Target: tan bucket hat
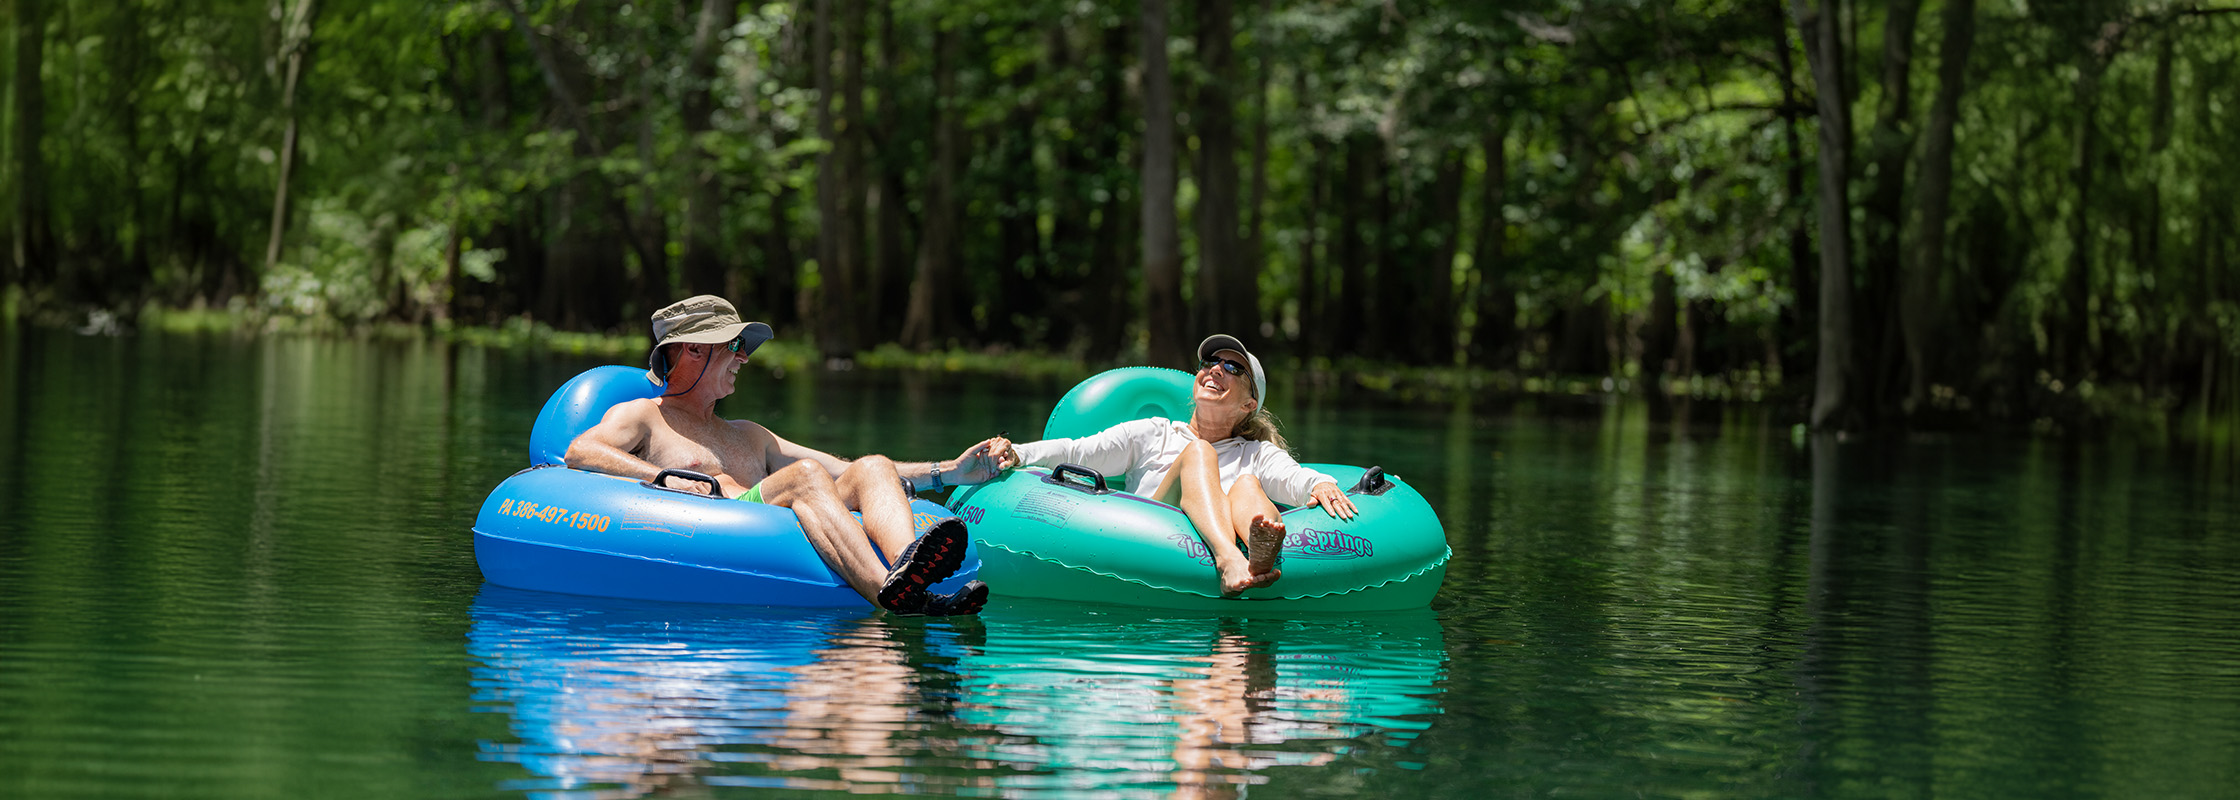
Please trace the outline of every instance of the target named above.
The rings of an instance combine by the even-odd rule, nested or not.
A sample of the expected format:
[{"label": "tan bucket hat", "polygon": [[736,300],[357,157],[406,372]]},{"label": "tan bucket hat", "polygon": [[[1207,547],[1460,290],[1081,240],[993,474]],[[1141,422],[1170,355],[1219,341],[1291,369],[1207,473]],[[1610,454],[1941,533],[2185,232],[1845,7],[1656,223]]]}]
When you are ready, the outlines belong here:
[{"label": "tan bucket hat", "polygon": [[662,354],[662,346],[675,343],[723,343],[742,338],[741,353],[750,353],[773,336],[773,330],[766,323],[743,321],[733,305],[722,298],[711,295],[698,295],[679,301],[654,312],[651,321],[654,344],[648,355],[649,378],[657,383],[664,382],[669,366]]}]

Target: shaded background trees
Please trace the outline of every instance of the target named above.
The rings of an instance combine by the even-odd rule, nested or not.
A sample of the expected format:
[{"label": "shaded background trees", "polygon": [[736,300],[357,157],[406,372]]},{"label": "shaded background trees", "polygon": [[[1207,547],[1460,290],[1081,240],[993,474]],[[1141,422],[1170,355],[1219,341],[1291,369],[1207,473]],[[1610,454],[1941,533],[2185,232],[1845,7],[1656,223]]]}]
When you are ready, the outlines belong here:
[{"label": "shaded background trees", "polygon": [[819,0],[815,2],[475,0],[433,5],[395,0],[9,0],[4,276],[20,307],[51,310],[210,306],[343,319],[481,325],[525,318],[568,329],[634,331],[647,310],[683,292],[718,292],[835,357],[878,345],[1032,348],[1112,360],[1170,362],[1204,331],[1234,330],[1304,363],[1468,365],[1528,379],[1610,376],[1653,391],[1732,393],[1788,385],[1822,426],[1867,427],[1958,414],[2061,417],[2111,403],[2226,420],[2240,408],[2236,144],[2240,9],[2215,3],[1737,0],[1672,5],[1559,0],[1508,3],[1269,0],[1223,2]]}]

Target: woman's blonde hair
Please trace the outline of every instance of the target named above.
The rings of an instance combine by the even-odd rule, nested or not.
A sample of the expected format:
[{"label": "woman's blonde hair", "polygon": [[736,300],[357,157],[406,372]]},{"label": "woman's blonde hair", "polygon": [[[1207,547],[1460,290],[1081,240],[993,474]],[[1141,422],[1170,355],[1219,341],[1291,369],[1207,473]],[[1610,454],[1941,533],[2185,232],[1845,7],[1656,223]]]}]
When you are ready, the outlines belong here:
[{"label": "woman's blonde hair", "polygon": [[1289,453],[1290,447],[1278,428],[1278,420],[1264,408],[1256,408],[1238,423],[1231,435],[1251,440],[1267,442]]}]

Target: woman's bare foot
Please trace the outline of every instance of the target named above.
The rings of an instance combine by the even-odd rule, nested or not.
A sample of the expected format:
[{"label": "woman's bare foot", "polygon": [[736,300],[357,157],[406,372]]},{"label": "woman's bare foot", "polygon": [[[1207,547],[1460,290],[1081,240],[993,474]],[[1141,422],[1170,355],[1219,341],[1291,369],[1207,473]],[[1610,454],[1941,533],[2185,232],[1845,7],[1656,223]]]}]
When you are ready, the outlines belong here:
[{"label": "woman's bare foot", "polygon": [[1251,573],[1247,562],[1241,561],[1224,564],[1217,564],[1224,596],[1234,596],[1249,588],[1254,588],[1256,577]]},{"label": "woman's bare foot", "polygon": [[1247,583],[1237,589],[1264,587],[1272,584],[1280,579],[1281,548],[1287,528],[1280,518],[1270,518],[1263,515],[1255,515],[1250,524],[1250,531],[1247,538]]}]

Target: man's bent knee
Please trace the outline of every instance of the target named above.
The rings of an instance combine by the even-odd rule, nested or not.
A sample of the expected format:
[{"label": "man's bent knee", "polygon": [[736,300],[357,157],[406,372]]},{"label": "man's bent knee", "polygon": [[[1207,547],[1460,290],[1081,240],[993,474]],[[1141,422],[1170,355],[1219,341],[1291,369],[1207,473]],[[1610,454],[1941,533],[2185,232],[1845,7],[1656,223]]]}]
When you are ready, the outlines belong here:
[{"label": "man's bent knee", "polygon": [[775,505],[789,506],[806,496],[837,496],[835,485],[830,475],[821,466],[812,461],[804,460],[795,462],[772,473],[761,482],[765,502]]},{"label": "man's bent knee", "polygon": [[842,475],[843,480],[851,478],[880,481],[886,483],[894,482],[897,468],[894,462],[886,456],[873,454],[861,457],[851,462]]}]

